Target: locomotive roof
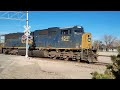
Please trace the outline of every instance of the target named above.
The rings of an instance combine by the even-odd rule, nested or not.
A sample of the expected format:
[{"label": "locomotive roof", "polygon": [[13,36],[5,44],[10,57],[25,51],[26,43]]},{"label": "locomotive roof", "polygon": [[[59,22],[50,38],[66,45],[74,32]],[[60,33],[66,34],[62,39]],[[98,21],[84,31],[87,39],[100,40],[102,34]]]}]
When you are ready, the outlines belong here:
[{"label": "locomotive roof", "polygon": [[63,29],[74,28],[84,28],[81,26],[68,26],[70,27],[65,27],[59,29]]},{"label": "locomotive roof", "polygon": [[[79,28],[84,28],[81,26],[76,25],[76,26],[63,27],[62,28],[58,27],[51,27],[46,29],[42,29],[31,31],[31,33],[35,31],[39,31],[48,30],[54,30],[52,29],[56,30],[57,28],[57,30],[66,29]],[[23,32],[19,32],[15,33],[12,33],[4,34],[5,37],[5,35],[14,34],[23,34]]]},{"label": "locomotive roof", "polygon": [[81,26],[71,26],[67,27],[61,27],[63,28],[57,27],[52,27],[45,29],[34,30],[37,31],[42,30],[40,31],[45,30],[49,30],[58,29],[62,30],[60,29],[68,29],[72,28],[70,29],[75,28],[84,28]]},{"label": "locomotive roof", "polygon": [[16,33],[11,33],[5,34],[3,35],[15,34],[23,34],[23,32],[18,32]]}]

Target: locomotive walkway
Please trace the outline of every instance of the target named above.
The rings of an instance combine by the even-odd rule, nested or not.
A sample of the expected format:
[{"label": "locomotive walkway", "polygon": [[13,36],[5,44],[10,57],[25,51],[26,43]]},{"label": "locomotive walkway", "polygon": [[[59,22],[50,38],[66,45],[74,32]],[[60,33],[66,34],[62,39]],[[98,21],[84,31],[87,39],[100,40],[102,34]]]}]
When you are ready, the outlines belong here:
[{"label": "locomotive walkway", "polygon": [[[105,72],[104,71],[106,67],[103,65],[96,65],[84,63],[73,62],[58,60],[53,60],[44,58],[26,58],[23,56],[8,55],[0,54],[0,79],[91,79],[91,77],[92,77],[90,73],[94,71],[103,72]],[[106,58],[108,58],[107,56]],[[103,61],[103,58],[102,59]]]}]

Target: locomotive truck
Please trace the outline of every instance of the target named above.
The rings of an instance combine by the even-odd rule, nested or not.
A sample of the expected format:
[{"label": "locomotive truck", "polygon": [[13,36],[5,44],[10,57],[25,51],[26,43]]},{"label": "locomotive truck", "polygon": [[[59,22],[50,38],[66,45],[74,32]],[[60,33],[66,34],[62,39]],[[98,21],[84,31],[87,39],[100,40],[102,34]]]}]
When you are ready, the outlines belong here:
[{"label": "locomotive truck", "polygon": [[[63,28],[57,27],[52,27],[45,29],[40,30],[36,30],[32,32],[31,33],[32,37],[33,35],[33,39],[31,40],[29,40],[29,45],[28,56],[39,57],[47,57],[55,59],[62,59],[67,61],[70,60],[75,60],[79,62],[83,60],[88,62],[88,63],[92,62],[96,62],[97,60],[97,56],[96,52],[98,52],[92,48],[92,34],[87,32],[84,32],[84,30],[83,26],[74,26],[70,27],[67,27]],[[4,46],[0,48],[0,53],[9,54],[25,55],[25,51],[26,49],[25,44],[23,40],[21,40],[21,36],[22,37],[24,33],[8,33],[10,34],[5,34],[5,41]]]}]

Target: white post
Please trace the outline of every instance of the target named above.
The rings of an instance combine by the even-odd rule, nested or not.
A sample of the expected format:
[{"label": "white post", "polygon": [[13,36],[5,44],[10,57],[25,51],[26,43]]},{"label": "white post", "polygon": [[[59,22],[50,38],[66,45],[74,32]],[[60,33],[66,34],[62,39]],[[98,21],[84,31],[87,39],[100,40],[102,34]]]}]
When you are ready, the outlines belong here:
[{"label": "white post", "polygon": [[26,56],[24,57],[28,58],[28,34],[29,30],[28,21],[28,11],[27,11],[26,24],[26,34],[27,38],[26,41]]}]

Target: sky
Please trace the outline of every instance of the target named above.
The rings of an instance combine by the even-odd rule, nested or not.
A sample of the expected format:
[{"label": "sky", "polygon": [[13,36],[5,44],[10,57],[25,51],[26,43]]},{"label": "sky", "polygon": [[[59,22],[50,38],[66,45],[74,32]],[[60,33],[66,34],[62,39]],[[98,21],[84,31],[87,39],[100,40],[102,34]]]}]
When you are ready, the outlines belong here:
[{"label": "sky", "polygon": [[[102,39],[102,37],[106,34],[112,35],[117,37],[120,38],[120,11],[29,11],[29,25],[31,26],[30,31],[38,30],[39,29],[45,29],[51,27],[63,27],[79,25],[79,26],[83,26],[85,32],[89,32],[92,33],[92,36],[94,40],[98,40]],[[0,34],[12,33],[17,32],[23,32],[24,30],[24,25],[26,25],[26,21],[14,20],[12,20],[0,19]],[[0,13],[2,13],[1,11]]]}]

